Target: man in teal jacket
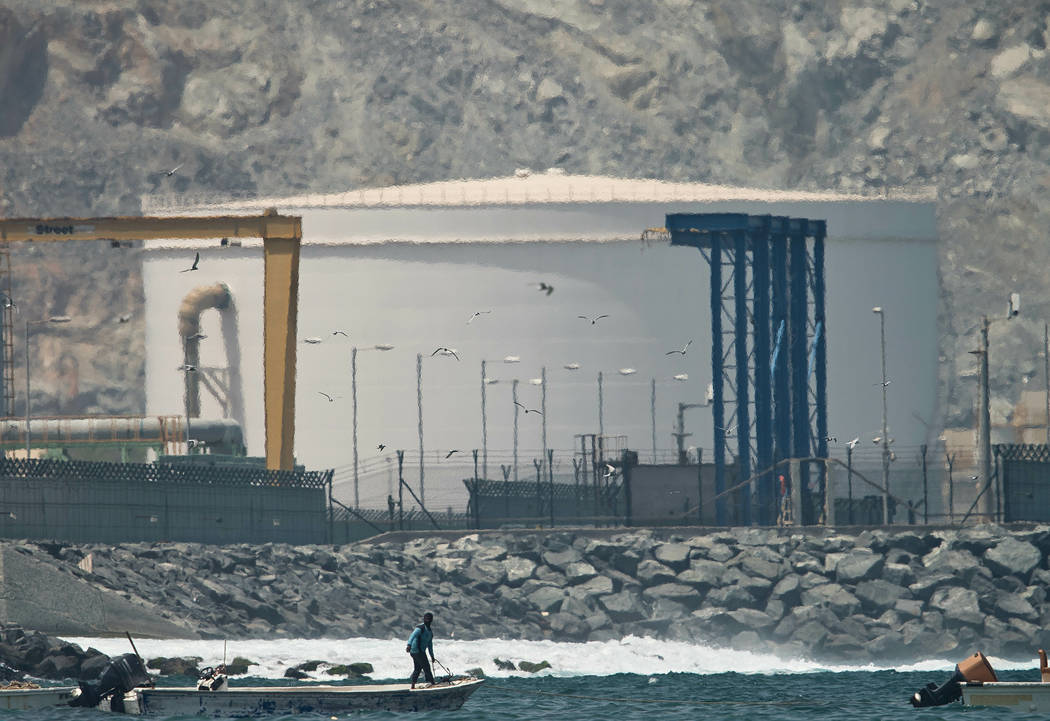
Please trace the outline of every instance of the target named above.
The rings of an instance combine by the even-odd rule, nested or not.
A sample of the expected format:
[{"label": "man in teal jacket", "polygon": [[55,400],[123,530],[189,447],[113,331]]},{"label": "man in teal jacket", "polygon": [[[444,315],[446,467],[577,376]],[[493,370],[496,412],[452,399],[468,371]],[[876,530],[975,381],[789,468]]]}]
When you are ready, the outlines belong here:
[{"label": "man in teal jacket", "polygon": [[411,688],[414,688],[421,671],[424,673],[425,680],[430,684],[434,684],[434,678],[430,664],[427,659],[426,651],[429,651],[431,661],[435,660],[432,646],[433,634],[431,627],[433,616],[432,612],[426,612],[423,616],[423,623],[415,627],[408,640],[405,650],[411,654],[414,664],[414,669],[411,676]]}]

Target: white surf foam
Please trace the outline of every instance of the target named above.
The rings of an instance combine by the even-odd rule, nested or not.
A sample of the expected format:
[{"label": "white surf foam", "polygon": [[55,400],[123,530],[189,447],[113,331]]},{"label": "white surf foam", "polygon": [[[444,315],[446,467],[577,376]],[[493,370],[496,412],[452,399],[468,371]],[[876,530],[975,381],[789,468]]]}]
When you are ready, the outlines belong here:
[{"label": "white surf foam", "polygon": [[[565,643],[549,641],[486,640],[464,641],[438,638],[434,641],[437,659],[455,674],[480,667],[487,676],[499,677],[532,675],[518,671],[497,670],[493,659],[539,662],[548,661],[552,668],[540,673],[562,677],[587,675],[689,673],[704,675],[727,672],[766,674],[892,670],[903,671],[950,671],[958,660],[932,659],[904,666],[825,664],[797,658],[779,658],[770,654],[714,648],[692,644],[634,637],[605,642]],[[282,678],[287,668],[312,659],[337,664],[368,662],[374,666],[373,679],[404,678],[411,669],[411,662],[404,650],[404,641],[361,638],[337,639],[259,640],[229,641],[226,650],[227,661],[239,655],[259,664],[250,668],[250,675],[265,678]],[[223,660],[223,640],[196,641],[139,639],[134,643],[145,658],[199,656],[202,666],[216,665]],[[93,647],[111,656],[132,650],[126,638],[68,638],[84,648]],[[1035,668],[1036,662],[1011,662],[991,657],[992,668],[1006,670]],[[312,677],[328,680],[322,669]]]}]

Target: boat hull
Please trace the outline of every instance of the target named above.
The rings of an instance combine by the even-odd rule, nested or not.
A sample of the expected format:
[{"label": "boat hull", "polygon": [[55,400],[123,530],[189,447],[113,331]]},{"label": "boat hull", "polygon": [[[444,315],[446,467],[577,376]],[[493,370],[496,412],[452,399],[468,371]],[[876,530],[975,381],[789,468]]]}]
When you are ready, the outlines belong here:
[{"label": "boat hull", "polygon": [[1050,712],[1050,683],[1034,682],[987,682],[983,683],[961,683],[963,704],[974,706],[991,706],[1004,707],[1029,712]]},{"label": "boat hull", "polygon": [[54,687],[52,688],[22,689],[6,689],[0,690],[0,709],[9,710],[25,710],[66,704],[73,698],[73,687]]},{"label": "boat hull", "polygon": [[194,688],[172,688],[134,689],[124,697],[124,713],[133,714],[174,716],[189,715],[209,717],[253,717],[313,713],[333,715],[350,711],[418,711],[458,709],[483,682],[478,679],[463,679],[412,690],[408,684],[393,684],[357,686],[236,687],[221,691],[199,691]]}]

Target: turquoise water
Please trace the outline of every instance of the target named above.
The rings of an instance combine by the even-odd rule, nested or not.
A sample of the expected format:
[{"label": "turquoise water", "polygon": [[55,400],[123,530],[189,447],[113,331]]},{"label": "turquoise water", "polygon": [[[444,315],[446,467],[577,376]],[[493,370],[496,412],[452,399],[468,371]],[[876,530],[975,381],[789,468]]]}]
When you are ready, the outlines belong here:
[{"label": "turquoise water", "polygon": [[[911,693],[928,681],[942,682],[950,674],[921,672],[859,671],[772,675],[731,673],[705,675],[678,673],[652,675],[621,673],[607,676],[545,677],[490,679],[460,710],[411,714],[380,713],[354,714],[354,718],[384,719],[405,718],[432,721],[562,720],[585,721],[649,721],[722,721],[810,721],[821,719],[933,721],[943,719],[961,721],[996,718],[1023,720],[1042,717],[1007,710],[966,708],[958,704],[930,709],[912,709],[907,700]],[[29,712],[6,712],[10,717],[34,721],[84,721],[110,717],[95,710],[56,708]],[[1004,680],[1034,680],[1030,672],[1000,673]],[[279,717],[284,721],[317,721],[327,716],[309,715]],[[240,679],[238,684],[261,685],[274,679]]]}]

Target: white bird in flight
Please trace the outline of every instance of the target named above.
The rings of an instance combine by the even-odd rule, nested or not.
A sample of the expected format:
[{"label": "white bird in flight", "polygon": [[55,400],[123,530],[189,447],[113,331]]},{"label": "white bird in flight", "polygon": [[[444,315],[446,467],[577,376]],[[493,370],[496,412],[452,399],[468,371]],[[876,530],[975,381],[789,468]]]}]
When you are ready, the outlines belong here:
[{"label": "white bird in flight", "polygon": [[576,362],[571,362],[564,365],[563,367],[568,370],[577,370],[581,368],[580,363]]},{"label": "white bird in flight", "polygon": [[322,342],[322,338],[314,336],[312,337],[307,337],[303,339],[303,342],[310,344],[318,344]]},{"label": "white bird in flight", "polygon": [[444,347],[438,347],[431,355],[432,357],[439,354],[445,356],[450,356],[455,357],[458,362],[460,360],[457,354],[455,349]]},{"label": "white bird in flight", "polygon": [[687,350],[693,341],[689,340],[680,350],[672,350],[665,353],[665,355],[669,355],[676,354],[686,355]]},{"label": "white bird in flight", "polygon": [[688,374],[686,373],[680,373],[682,374],[677,374],[673,376],[673,380],[680,381],[687,381],[688,379]]},{"label": "white bird in flight", "polygon": [[183,165],[184,164],[180,164],[176,166],[167,171],[166,172],[166,176],[169,177],[173,176]]},{"label": "white bird in flight", "polygon": [[847,443],[847,447],[851,450],[852,450],[856,447],[859,442],[859,437],[856,437]]},{"label": "white bird in flight", "polygon": [[326,398],[329,402],[333,402],[334,401],[334,397],[333,397],[328,394],[324,392],[318,391],[318,393]]},{"label": "white bird in flight", "polygon": [[579,318],[590,321],[591,325],[596,325],[597,321],[603,318],[609,317],[609,314],[602,314],[594,317],[590,317],[583,315],[578,315],[578,319]]},{"label": "white bird in flight", "polygon": [[348,338],[349,334],[346,332],[342,330],[334,330],[333,332],[332,330],[332,335],[341,335]]},{"label": "white bird in flight", "polygon": [[537,288],[539,291],[544,292],[548,297],[554,290],[554,286],[550,285],[545,282],[538,282]]},{"label": "white bird in flight", "polygon": [[194,372],[197,370],[196,366],[188,364],[180,365],[176,370],[187,372]]},{"label": "white bird in flight", "polygon": [[474,312],[472,316],[468,319],[467,324],[469,324],[476,318],[483,314],[488,314],[492,313],[492,310],[487,310],[481,311]]}]

